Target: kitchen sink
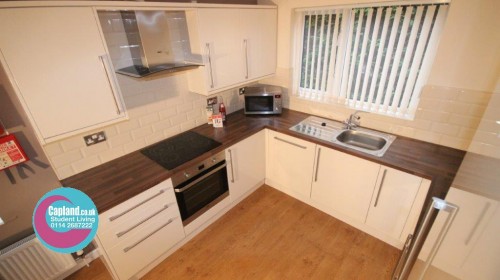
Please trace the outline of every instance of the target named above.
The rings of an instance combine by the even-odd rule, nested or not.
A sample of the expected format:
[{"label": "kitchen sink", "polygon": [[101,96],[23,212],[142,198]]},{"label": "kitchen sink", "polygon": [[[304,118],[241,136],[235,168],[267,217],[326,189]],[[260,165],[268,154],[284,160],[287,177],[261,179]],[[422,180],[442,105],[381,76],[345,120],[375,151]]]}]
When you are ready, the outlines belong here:
[{"label": "kitchen sink", "polygon": [[375,156],[382,157],[393,142],[397,136],[364,128],[358,128],[349,130],[344,128],[343,123],[313,116],[307,118],[298,124],[290,128],[291,130],[316,138],[369,154]]},{"label": "kitchen sink", "polygon": [[347,145],[355,146],[360,148],[367,149],[373,151],[377,151],[382,149],[387,143],[386,139],[382,137],[359,131],[353,130],[345,130],[338,135],[336,139],[341,142]]}]

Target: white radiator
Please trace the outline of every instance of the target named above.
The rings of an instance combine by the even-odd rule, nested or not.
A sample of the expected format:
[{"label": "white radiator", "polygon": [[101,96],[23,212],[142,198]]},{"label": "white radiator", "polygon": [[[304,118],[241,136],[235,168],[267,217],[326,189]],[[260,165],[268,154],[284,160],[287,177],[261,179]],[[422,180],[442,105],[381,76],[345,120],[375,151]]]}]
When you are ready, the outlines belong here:
[{"label": "white radiator", "polygon": [[36,237],[32,235],[0,251],[0,279],[11,280],[38,280],[55,279],[63,273],[76,265],[76,263],[71,254],[62,254],[54,252],[44,247]]}]

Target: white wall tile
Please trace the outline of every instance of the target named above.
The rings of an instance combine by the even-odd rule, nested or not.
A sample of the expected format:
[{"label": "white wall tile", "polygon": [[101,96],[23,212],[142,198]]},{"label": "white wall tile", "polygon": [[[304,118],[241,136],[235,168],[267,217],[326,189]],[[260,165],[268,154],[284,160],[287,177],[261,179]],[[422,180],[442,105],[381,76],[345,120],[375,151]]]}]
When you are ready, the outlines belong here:
[{"label": "white wall tile", "polygon": [[112,148],[102,152],[98,155],[101,162],[102,163],[110,161],[126,154],[125,153],[123,146],[118,146],[120,147]]},{"label": "white wall tile", "polygon": [[[82,148],[86,146],[84,141],[83,136],[79,137],[74,137],[70,138],[60,144],[65,152],[71,151],[77,149]],[[83,135],[88,135],[92,133],[87,133]]]},{"label": "white wall tile", "polygon": [[109,150],[109,147],[107,142],[101,142],[81,149],[82,152],[84,157],[92,156],[93,155],[97,155],[106,151]]},{"label": "white wall tile", "polygon": [[66,152],[63,154],[51,157],[50,158],[51,164],[52,162],[53,167],[59,168],[70,164],[83,158],[83,156],[80,151],[79,148],[78,150],[74,150],[72,151]]},{"label": "white wall tile", "polygon": [[81,172],[87,170],[100,164],[102,162],[101,161],[97,155],[91,155],[93,156],[88,156],[80,160],[76,161],[72,163],[72,166],[75,172]]},{"label": "white wall tile", "polygon": [[51,143],[47,145],[44,146],[44,150],[47,156],[51,157],[52,156],[60,155],[60,154],[64,153],[64,152],[59,142],[54,142],[56,143]]},{"label": "white wall tile", "polygon": [[151,126],[147,125],[149,126],[142,127],[135,130],[131,131],[132,136],[134,140],[134,141],[138,139],[143,138],[148,135],[152,134],[153,131]]},{"label": "white wall tile", "polygon": [[157,113],[151,113],[153,114],[146,115],[142,117],[139,118],[139,122],[140,126],[144,126],[148,125],[152,123],[154,123],[160,120],[159,114]]}]

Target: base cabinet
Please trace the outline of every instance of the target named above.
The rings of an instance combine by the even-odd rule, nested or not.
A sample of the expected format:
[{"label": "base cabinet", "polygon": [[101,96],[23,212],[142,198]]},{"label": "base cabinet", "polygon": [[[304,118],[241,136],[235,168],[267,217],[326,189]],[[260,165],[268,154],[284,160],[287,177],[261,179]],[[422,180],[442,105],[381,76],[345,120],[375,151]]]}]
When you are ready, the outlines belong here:
[{"label": "base cabinet", "polygon": [[313,168],[315,155],[315,144],[293,137],[280,133],[269,131],[268,136],[268,159],[267,178],[273,183],[290,194],[297,196],[302,199],[310,197],[311,189],[311,177],[313,172]]},{"label": "base cabinet", "polygon": [[[450,227],[439,248],[432,263],[432,265],[445,272],[461,279],[499,279],[500,273],[499,265],[500,249],[498,238],[500,231],[500,222],[498,210],[498,202],[479,195],[474,194],[452,187],[449,191],[446,197],[446,201],[459,207],[454,220]],[[429,252],[445,222],[448,216],[447,213],[440,212],[436,219],[425,243],[419,258],[426,260]]]},{"label": "base cabinet", "polygon": [[318,145],[316,148],[316,162],[313,180],[311,198],[312,200],[324,205],[325,209],[331,209],[335,212],[344,215],[361,223],[365,222],[366,217],[379,171],[381,165],[365,160],[331,149]]},{"label": "base cabinet", "polygon": [[228,176],[230,197],[233,202],[239,200],[264,181],[266,174],[265,161],[266,163],[266,154],[265,143],[266,139],[264,130],[263,130],[251,136],[232,146],[226,150],[226,159],[228,162]]},{"label": "base cabinet", "polygon": [[99,218],[100,222],[97,238],[107,262],[115,277],[120,280],[129,279],[166,252],[185,237],[184,230],[172,186],[171,180],[167,180],[144,192],[101,214]]},{"label": "base cabinet", "polygon": [[322,210],[356,227],[363,227],[371,233],[378,234],[379,238],[386,239],[388,238],[401,245],[407,234],[413,232],[430,183],[431,182],[420,177],[397,170],[332,149],[317,145],[311,195],[311,200],[319,205]]},{"label": "base cabinet", "polygon": [[392,237],[399,239],[414,203],[423,178],[394,169],[383,166],[380,169],[375,189],[369,207],[366,223],[368,226]]}]

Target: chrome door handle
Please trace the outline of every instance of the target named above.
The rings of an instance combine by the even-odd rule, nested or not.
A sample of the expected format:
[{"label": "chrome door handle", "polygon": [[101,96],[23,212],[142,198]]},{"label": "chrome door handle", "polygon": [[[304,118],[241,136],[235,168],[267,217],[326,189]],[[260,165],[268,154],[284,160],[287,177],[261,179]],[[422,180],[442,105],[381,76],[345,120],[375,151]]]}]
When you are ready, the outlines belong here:
[{"label": "chrome door handle", "polygon": [[124,235],[140,225],[149,220],[163,211],[169,208],[168,204],[167,206],[166,204],[165,206],[148,217],[144,219],[132,226],[126,230],[120,232],[115,235],[118,237],[120,237]]},{"label": "chrome door handle", "polygon": [[297,144],[292,142],[278,137],[275,137],[273,138],[279,141],[281,141],[294,146],[304,149],[307,149],[307,147],[302,145]]},{"label": "chrome door handle", "polygon": [[131,245],[123,249],[123,250],[125,253],[129,251],[147,239],[168,225],[173,222],[173,219],[171,218],[164,224],[147,235],[143,237],[143,238]]},{"label": "chrome door handle", "polygon": [[248,58],[248,43],[247,39],[242,40],[244,41],[245,53],[245,60],[246,70],[246,74],[245,79],[248,79],[249,75]]},{"label": "chrome door handle", "polygon": [[229,155],[230,155],[231,169],[231,182],[233,183],[235,182],[234,175],[233,165],[234,165],[232,156],[232,152],[231,149],[228,149]]},{"label": "chrome door handle", "polygon": [[137,204],[122,212],[109,218],[109,221],[113,221],[131,211],[144,204],[158,196],[165,192],[168,189],[162,189],[156,194],[148,198]]},{"label": "chrome door handle", "polygon": [[212,63],[211,54],[210,43],[206,43],[207,54],[209,66],[210,77],[211,83],[210,87],[213,88],[214,88],[214,81],[213,74]]},{"label": "chrome door handle", "polygon": [[374,207],[377,207],[381,191],[383,187],[387,171],[387,169],[384,169],[384,171],[382,177],[377,194],[374,205]]},{"label": "chrome door handle", "polygon": [[321,148],[318,147],[318,153],[316,161],[316,165],[315,178],[315,182],[317,182],[318,178],[318,174],[320,159]]}]

